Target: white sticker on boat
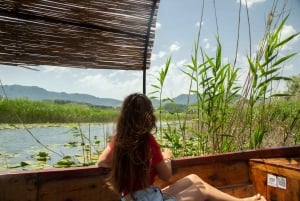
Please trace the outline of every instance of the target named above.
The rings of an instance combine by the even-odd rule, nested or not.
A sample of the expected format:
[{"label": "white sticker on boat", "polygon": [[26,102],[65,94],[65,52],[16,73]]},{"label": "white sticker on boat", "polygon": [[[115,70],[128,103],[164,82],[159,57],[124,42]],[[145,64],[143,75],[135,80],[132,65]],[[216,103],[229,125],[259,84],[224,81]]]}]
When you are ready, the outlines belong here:
[{"label": "white sticker on boat", "polygon": [[286,189],[286,179],[287,178],[278,176],[277,179],[277,184],[278,188]]},{"label": "white sticker on boat", "polygon": [[277,180],[276,176],[271,174],[267,174],[267,184],[268,186],[277,187]]}]

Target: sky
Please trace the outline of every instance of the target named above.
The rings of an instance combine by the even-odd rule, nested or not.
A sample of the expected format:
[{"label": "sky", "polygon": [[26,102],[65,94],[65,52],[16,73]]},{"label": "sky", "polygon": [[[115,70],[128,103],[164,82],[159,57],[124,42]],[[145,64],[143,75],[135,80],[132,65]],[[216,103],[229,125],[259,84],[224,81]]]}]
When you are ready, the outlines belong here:
[{"label": "sky", "polygon": [[[187,94],[189,89],[190,78],[181,71],[187,69],[185,66],[191,63],[191,59],[201,23],[200,45],[209,56],[214,57],[216,48],[216,37],[218,32],[222,48],[223,56],[222,60],[224,64],[229,63],[233,64],[235,58],[238,24],[239,8],[240,0],[205,0],[202,21],[200,23],[202,6],[203,0],[161,0],[157,18],[155,39],[151,59],[151,65],[149,70],[147,70],[147,83],[146,90],[147,94],[155,90],[151,84],[158,84],[156,78],[159,72],[165,65],[167,58],[171,57],[171,64],[165,82],[163,89],[163,97],[168,97],[173,98],[181,94]],[[72,93],[80,93],[87,94],[102,98],[112,98],[121,100],[129,94],[135,92],[142,92],[142,71],[100,70],[68,68],[40,66],[38,71],[17,67],[0,65],[0,80],[3,85],[8,85],[17,84],[27,86],[37,86],[45,89],[49,91]],[[250,49],[247,17],[245,0],[242,0],[239,42],[236,67],[240,68],[239,75],[239,82],[242,86],[248,69],[246,57],[250,55],[255,55],[257,44],[264,34],[265,26],[265,22],[273,4],[273,0],[247,0],[247,4],[249,13],[251,36],[251,51]],[[300,31],[300,0],[288,0],[286,11],[289,17],[282,31],[282,38]],[[300,54],[287,62],[282,67],[281,75],[288,76],[300,75]],[[300,51],[300,36],[293,39],[290,43],[282,48],[281,53],[282,55]],[[278,84],[278,91],[282,91],[286,90],[284,82]],[[280,11],[284,0],[279,0],[278,9],[278,13]]]}]

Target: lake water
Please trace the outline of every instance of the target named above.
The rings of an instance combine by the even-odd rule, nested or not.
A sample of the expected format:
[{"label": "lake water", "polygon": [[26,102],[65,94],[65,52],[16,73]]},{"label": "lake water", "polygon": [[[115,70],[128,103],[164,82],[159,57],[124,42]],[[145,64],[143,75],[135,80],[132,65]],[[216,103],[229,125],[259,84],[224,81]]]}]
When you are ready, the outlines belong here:
[{"label": "lake water", "polygon": [[[68,142],[74,142],[81,143],[81,139],[80,135],[75,136],[75,133],[70,131],[71,127],[69,126],[61,126],[57,127],[39,127],[27,129],[31,132],[26,131],[26,129],[4,129],[0,130],[0,170],[4,170],[7,166],[11,167],[15,164],[20,164],[21,161],[35,161],[31,156],[40,152],[47,152],[50,156],[52,160],[46,161],[48,165],[56,164],[62,157],[67,155],[72,156],[76,154],[82,154],[82,150],[80,146],[75,147],[67,146]],[[94,142],[99,140],[100,144],[95,147],[92,147],[92,151],[101,150],[107,145],[107,137],[112,135],[114,127],[113,123],[108,124],[88,125],[77,127],[81,129],[83,134]],[[47,148],[43,147],[44,144]]]}]

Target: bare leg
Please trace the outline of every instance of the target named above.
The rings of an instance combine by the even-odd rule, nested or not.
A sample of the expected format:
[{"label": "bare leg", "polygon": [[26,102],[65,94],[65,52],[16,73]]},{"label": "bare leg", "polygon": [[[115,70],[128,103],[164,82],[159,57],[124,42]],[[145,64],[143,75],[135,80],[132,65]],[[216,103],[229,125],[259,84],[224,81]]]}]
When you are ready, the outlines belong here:
[{"label": "bare leg", "polygon": [[162,190],[163,193],[174,195],[177,199],[179,201],[202,201],[209,200],[214,201],[212,200],[221,201],[266,201],[264,197],[259,195],[259,194],[251,197],[245,198],[237,198],[223,192],[205,182],[200,178],[197,175],[191,174],[179,180],[173,184],[167,187]]}]

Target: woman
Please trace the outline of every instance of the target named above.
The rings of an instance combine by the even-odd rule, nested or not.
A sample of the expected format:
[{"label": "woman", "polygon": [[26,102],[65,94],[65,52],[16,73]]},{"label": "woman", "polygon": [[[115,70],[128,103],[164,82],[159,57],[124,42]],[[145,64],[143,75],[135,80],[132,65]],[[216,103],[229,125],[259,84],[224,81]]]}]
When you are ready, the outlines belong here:
[{"label": "woman", "polygon": [[265,200],[264,196],[257,195],[242,199],[233,197],[209,185],[196,175],[189,175],[179,180],[173,184],[161,190],[153,185],[156,174],[167,183],[172,175],[170,165],[171,152],[168,150],[161,152],[159,145],[151,133],[156,127],[156,119],[154,115],[154,110],[151,102],[144,94],[134,93],[125,98],[118,121],[116,125],[116,132],[114,137],[107,148],[102,153],[98,159],[97,166],[102,167],[111,167],[111,180],[115,189],[122,194],[122,200],[127,201],[135,200],[140,201],[161,201],[166,200],[170,201],[191,200],[213,200],[236,201],[241,200],[248,201]]}]

